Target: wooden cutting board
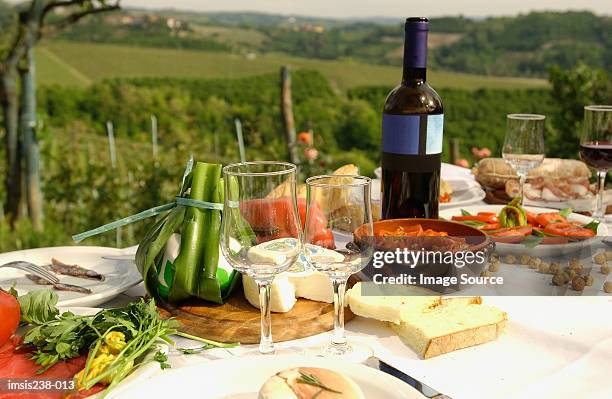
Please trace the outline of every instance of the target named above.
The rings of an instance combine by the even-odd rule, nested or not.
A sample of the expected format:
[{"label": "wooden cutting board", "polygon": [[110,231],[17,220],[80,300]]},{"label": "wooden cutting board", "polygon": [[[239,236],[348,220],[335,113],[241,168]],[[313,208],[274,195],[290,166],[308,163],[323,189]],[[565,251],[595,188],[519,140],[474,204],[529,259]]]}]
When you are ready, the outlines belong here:
[{"label": "wooden cutting board", "polygon": [[[165,303],[158,303],[162,317],[175,317],[182,325],[182,331],[205,338],[221,342],[239,342],[243,344],[259,343],[260,335],[260,310],[254,307],[245,299],[241,283],[226,304],[219,305],[196,299],[189,300],[178,306]],[[292,310],[286,313],[272,313],[272,332],[274,341],[279,342],[302,338],[333,330],[334,304],[311,301],[299,298]],[[345,308],[345,322],[350,320],[354,317],[349,308]]]}]

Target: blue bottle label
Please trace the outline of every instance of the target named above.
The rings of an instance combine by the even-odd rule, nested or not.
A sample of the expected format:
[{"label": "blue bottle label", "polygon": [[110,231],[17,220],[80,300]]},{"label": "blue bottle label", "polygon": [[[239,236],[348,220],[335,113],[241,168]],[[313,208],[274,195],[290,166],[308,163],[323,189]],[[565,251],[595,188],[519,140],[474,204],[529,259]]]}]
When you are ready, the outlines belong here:
[{"label": "blue bottle label", "polygon": [[399,115],[383,114],[382,132],[383,146],[383,152],[405,155],[424,155],[439,154],[442,152],[443,130],[443,122],[444,118],[443,114],[431,115]]}]

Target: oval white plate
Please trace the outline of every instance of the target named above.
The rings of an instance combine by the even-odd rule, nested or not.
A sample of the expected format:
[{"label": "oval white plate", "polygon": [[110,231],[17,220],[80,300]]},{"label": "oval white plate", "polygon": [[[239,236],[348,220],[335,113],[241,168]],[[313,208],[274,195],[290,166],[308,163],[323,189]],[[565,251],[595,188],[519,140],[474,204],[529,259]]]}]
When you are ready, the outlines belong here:
[{"label": "oval white plate", "polygon": [[[516,244],[496,243],[496,252],[502,254],[524,255],[537,256],[549,256],[564,255],[576,252],[593,243],[593,239],[564,244],[544,245],[539,245],[533,248],[527,248],[521,243]],[[492,212],[499,213],[504,206],[502,205],[475,205],[467,207],[448,209],[444,210],[439,213],[440,218],[451,220],[453,216],[457,216],[461,215],[461,208],[472,214],[476,214],[479,212]],[[572,213],[567,219],[578,222],[582,224],[587,224],[594,219],[583,215]],[[532,213],[554,212],[554,209],[534,207],[528,206],[524,208]],[[597,235],[603,237],[608,236],[608,228],[603,224],[599,224]]]},{"label": "oval white plate", "polygon": [[439,206],[440,210],[442,210],[464,206],[476,203],[481,201],[485,198],[486,194],[484,190],[480,187],[473,186],[466,190],[458,191],[454,191],[451,195],[451,201],[446,203],[440,203]]},{"label": "oval white plate", "polygon": [[[82,286],[91,290],[92,294],[84,294],[68,291],[55,291],[59,297],[58,306],[71,306],[92,307],[108,301],[143,280],[142,279],[133,260],[126,260],[104,259],[103,256],[116,256],[123,255],[124,251],[115,248],[78,246],[69,246],[67,247],[56,247],[31,249],[0,254],[0,265],[13,261],[24,260],[38,265],[49,264],[52,257],[68,264],[77,264],[85,268],[91,269],[106,276],[103,282],[95,280],[58,275],[61,282]],[[15,283],[15,287],[20,294],[35,290],[51,288],[45,285],[37,285],[26,277],[24,271],[3,267],[0,271],[0,287],[7,289]]]},{"label": "oval white plate", "polygon": [[252,356],[218,360],[183,368],[166,371],[147,381],[123,391],[117,398],[126,399],[157,398],[186,397],[205,397],[209,399],[234,398],[255,399],[259,390],[266,380],[277,372],[288,368],[308,366],[326,368],[341,372],[355,381],[362,390],[366,398],[402,399],[407,398],[421,399],[425,398],[416,389],[398,379],[380,371],[363,365],[345,362],[335,359],[288,355],[272,356]]}]

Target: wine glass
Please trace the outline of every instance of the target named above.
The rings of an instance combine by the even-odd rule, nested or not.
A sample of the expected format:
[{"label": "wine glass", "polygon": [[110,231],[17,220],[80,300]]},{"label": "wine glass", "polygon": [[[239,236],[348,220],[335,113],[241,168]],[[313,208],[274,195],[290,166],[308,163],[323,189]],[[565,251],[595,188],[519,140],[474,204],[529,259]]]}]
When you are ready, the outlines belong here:
[{"label": "wine glass", "polygon": [[605,216],[605,207],[604,200],[605,190],[604,185],[607,172],[612,165],[612,105],[590,105],[584,107],[584,120],[583,129],[580,142],[580,157],[585,163],[597,171],[598,189],[594,211],[592,216],[596,219],[603,220]]},{"label": "wine glass", "polygon": [[519,195],[522,204],[524,200],[524,186],[529,170],[537,167],[544,161],[544,126],[545,116],[536,114],[509,114],[507,117],[507,127],[506,134],[502,151],[502,157],[507,163],[513,167],[519,177]]},{"label": "wine glass", "polygon": [[352,348],[347,342],[344,329],[344,296],[348,278],[363,269],[373,256],[373,246],[365,240],[359,243],[354,242],[354,233],[358,228],[362,237],[372,237],[373,231],[371,208],[371,178],[360,176],[323,175],[307,178],[307,210],[305,224],[303,253],[312,268],[329,276],[333,287],[334,299],[334,330],[331,342],[325,349],[324,354],[331,355],[344,355],[351,352]]},{"label": "wine glass", "polygon": [[290,163],[267,161],[230,164],[223,168],[224,184],[224,207],[221,230],[221,248],[223,254],[233,268],[250,277],[257,283],[259,289],[261,318],[261,329],[259,353],[264,354],[274,353],[271,325],[271,310],[270,306],[271,284],[276,275],[287,270],[297,259],[302,249],[302,233],[296,199],[296,166]]}]

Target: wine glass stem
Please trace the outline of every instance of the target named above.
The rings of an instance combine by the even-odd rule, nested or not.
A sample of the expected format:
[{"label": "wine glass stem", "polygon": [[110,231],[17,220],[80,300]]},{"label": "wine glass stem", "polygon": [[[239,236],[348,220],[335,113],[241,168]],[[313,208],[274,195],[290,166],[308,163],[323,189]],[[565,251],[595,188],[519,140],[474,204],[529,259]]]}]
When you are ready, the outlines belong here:
[{"label": "wine glass stem", "polygon": [[526,181],[527,175],[526,173],[518,173],[519,177],[519,190],[520,204],[523,205],[524,201],[524,186]]},{"label": "wine glass stem", "polygon": [[344,304],[345,290],[347,282],[347,278],[340,279],[334,278],[332,282],[334,294],[334,331],[331,343],[334,346],[343,347],[347,346],[347,342],[344,327]]},{"label": "wine glass stem", "polygon": [[597,170],[598,184],[598,191],[596,199],[596,205],[595,210],[592,216],[597,219],[604,219],[606,210],[604,205],[605,187],[605,179],[608,171]]},{"label": "wine glass stem", "polygon": [[261,324],[259,352],[263,354],[270,354],[274,352],[274,348],[271,328],[272,324],[271,319],[271,309],[270,305],[271,289],[272,280],[258,280],[257,282],[259,289]]}]

